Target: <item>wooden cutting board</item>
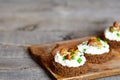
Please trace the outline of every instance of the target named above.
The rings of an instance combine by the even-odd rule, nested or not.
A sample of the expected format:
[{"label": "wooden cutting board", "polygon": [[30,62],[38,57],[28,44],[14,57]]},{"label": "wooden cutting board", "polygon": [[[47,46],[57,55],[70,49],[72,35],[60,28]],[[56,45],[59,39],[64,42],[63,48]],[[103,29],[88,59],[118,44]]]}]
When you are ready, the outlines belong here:
[{"label": "wooden cutting board", "polygon": [[45,69],[49,72],[58,80],[86,80],[99,78],[109,76],[120,74],[120,50],[112,50],[112,52],[114,55],[114,57],[109,61],[105,63],[99,64],[93,64],[89,63],[89,65],[91,68],[91,69],[88,73],[77,76],[71,77],[65,77],[58,75],[51,71],[50,66],[49,68],[50,62],[50,53],[54,53],[55,52],[61,48],[63,47],[68,48],[74,47],[81,43],[82,42],[88,39],[90,37],[85,37],[87,38],[84,38],[72,40],[67,41],[59,42],[48,44],[37,45],[31,46],[28,48],[33,59],[38,63]]}]

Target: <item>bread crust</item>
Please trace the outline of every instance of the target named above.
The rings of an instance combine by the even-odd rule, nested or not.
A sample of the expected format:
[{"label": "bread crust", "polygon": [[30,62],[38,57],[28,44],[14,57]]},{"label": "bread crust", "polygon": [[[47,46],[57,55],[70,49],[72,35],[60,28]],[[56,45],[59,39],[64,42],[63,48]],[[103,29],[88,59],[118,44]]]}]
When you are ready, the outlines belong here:
[{"label": "bread crust", "polygon": [[112,40],[107,39],[105,36],[105,32],[104,31],[104,35],[101,36],[102,39],[107,41],[110,46],[111,49],[116,49],[120,48],[120,41]]},{"label": "bread crust", "polygon": [[78,67],[72,67],[62,66],[62,65],[58,63],[53,60],[52,63],[52,64],[51,68],[53,72],[61,76],[70,77],[75,76],[79,76],[81,74],[87,73],[90,69],[88,65],[88,63],[86,63],[82,66]]},{"label": "bread crust", "polygon": [[87,62],[92,63],[100,64],[108,61],[114,56],[111,52],[111,49],[109,53],[105,53],[98,55],[97,54],[95,55],[85,53],[85,56],[87,60]]},{"label": "bread crust", "polygon": [[109,42],[108,43],[112,49],[116,49],[120,48],[120,41],[111,40],[105,39]]}]

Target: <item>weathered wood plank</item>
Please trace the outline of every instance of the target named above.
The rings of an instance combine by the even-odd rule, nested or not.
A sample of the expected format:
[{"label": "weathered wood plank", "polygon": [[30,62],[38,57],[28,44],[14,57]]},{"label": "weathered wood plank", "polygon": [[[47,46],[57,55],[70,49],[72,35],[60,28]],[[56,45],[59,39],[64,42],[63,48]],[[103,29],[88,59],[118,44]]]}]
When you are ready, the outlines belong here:
[{"label": "weathered wood plank", "polygon": [[11,45],[7,46],[9,45],[0,45],[0,59],[3,58],[3,59],[7,59],[8,58],[10,59],[14,58],[12,59],[17,58],[15,59],[19,58],[22,59],[26,58],[30,58],[29,53],[27,53],[28,51],[23,47],[19,47],[14,45],[10,46]]},{"label": "weathered wood plank", "polygon": [[[50,42],[60,41],[65,40],[77,38],[88,36],[98,34],[106,27],[110,25],[115,20],[120,21],[118,15],[119,17],[120,9],[119,0],[111,0],[107,1],[103,0],[98,1],[94,0],[89,0],[91,1],[85,0],[55,0],[0,0],[0,44],[3,45],[13,45],[11,46],[0,46],[0,61],[0,80],[41,80],[39,79],[45,80],[49,80],[48,76],[42,72],[41,71],[42,69],[39,70],[37,64],[33,62],[24,48],[20,47],[15,47],[21,45],[26,46],[24,45],[38,44]],[[120,75],[106,78],[99,79],[102,80],[120,80]],[[23,68],[27,68],[28,69],[23,69]]]},{"label": "weathered wood plank", "polygon": [[[98,26],[98,24],[96,25],[95,21],[96,22],[100,23],[98,22],[106,21],[106,20],[111,23],[112,21],[116,20],[120,21],[118,17],[120,12],[119,9],[120,7],[118,3],[120,2],[116,0],[114,2],[111,0],[109,2],[103,1],[91,1],[83,0],[85,1],[78,0],[74,1],[70,0],[61,0],[63,1],[55,0],[37,0],[33,1],[29,0],[23,1],[25,0],[16,0],[18,1],[13,0],[9,1],[8,0],[3,1],[3,0],[0,3],[0,24],[0,29],[2,30],[9,31],[19,29],[19,28],[31,25],[37,24],[40,28],[40,30],[68,30],[78,30],[76,29],[80,26],[84,28],[83,29],[86,27],[87,29],[92,23],[91,28],[90,29],[95,27],[92,27],[92,26]],[[106,25],[102,23],[100,25],[104,26]],[[74,29],[73,27],[74,25]]]},{"label": "weathered wood plank", "polygon": [[11,44],[20,45],[28,45],[35,44],[39,44],[54,42],[59,41],[72,39],[79,38],[87,36],[91,36],[96,35],[101,33],[101,30],[91,31],[86,31],[88,30],[83,31],[79,31],[80,30],[76,31],[72,31],[74,32],[67,31],[63,32],[65,31],[52,31],[54,32],[50,31],[44,32],[45,31],[41,31],[25,32],[20,32],[22,31],[18,32],[20,31],[16,32],[6,32],[8,33],[4,32],[0,32],[1,33],[0,37],[4,37],[1,39],[0,38],[0,43],[3,44],[9,44],[13,45]]},{"label": "weathered wood plank", "polygon": [[117,76],[105,77],[106,78],[96,79],[99,80],[120,80],[120,75],[117,75]]},{"label": "weathered wood plank", "polygon": [[11,58],[13,59],[7,58],[0,58],[0,70],[13,70],[11,69],[15,70],[13,69],[18,70],[20,69],[21,70],[25,68],[30,69],[36,69],[40,67],[31,59],[29,58],[21,58],[23,59],[15,58]]},{"label": "weathered wood plank", "polygon": [[0,80],[38,80],[42,79],[46,80],[50,80],[50,78],[45,71],[32,60],[29,54],[24,48],[24,47],[11,46],[5,45],[0,45]]},{"label": "weathered wood plank", "polygon": [[5,45],[0,45],[0,70],[8,70],[6,69],[10,70],[15,69],[15,70],[19,69],[17,70],[21,69],[20,70],[25,68],[30,69],[35,69],[40,67],[31,59],[31,57],[28,52],[24,47],[11,46]]},{"label": "weathered wood plank", "polygon": [[11,43],[18,45],[16,44],[20,45],[24,45],[27,44],[25,45],[30,44],[37,44],[49,42],[59,41],[62,40],[62,37],[60,37],[65,35],[65,33],[64,32],[60,33],[62,32],[43,32],[45,31],[41,32],[42,31],[38,32],[6,32],[8,33],[4,32],[0,32],[2,34],[0,36],[3,37],[1,41],[0,42],[2,44],[13,44]]},{"label": "weathered wood plank", "polygon": [[[38,69],[39,70],[31,70],[25,69],[27,70],[10,70],[8,71],[4,70],[0,70],[0,80],[53,80],[45,73],[47,72],[42,71]],[[108,77],[100,79],[96,79],[99,80],[119,80],[120,78],[120,76],[118,75],[116,76]]]},{"label": "weathered wood plank", "polygon": [[33,70],[26,69],[22,70],[6,70],[8,71],[4,70],[0,70],[0,80],[51,80],[51,78],[46,74],[47,73],[43,71],[38,69],[37,70]]}]

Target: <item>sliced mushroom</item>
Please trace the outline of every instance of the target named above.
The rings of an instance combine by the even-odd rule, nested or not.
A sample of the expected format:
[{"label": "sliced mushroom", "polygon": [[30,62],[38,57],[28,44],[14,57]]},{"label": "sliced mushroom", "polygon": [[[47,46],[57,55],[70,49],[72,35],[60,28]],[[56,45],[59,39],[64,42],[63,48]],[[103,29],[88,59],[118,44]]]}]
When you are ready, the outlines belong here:
[{"label": "sliced mushroom", "polygon": [[93,38],[90,38],[87,44],[88,45],[98,47],[102,45],[100,41],[98,41],[96,37],[91,37]]}]

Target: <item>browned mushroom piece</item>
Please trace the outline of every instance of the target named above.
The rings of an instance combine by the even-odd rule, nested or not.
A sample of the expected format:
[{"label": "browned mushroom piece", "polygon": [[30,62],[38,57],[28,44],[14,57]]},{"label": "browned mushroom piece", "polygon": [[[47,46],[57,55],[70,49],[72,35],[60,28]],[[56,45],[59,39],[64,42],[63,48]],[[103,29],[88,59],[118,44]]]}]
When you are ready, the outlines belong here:
[{"label": "browned mushroom piece", "polygon": [[62,48],[61,50],[60,48],[60,55],[64,55],[67,51],[66,48]]},{"label": "browned mushroom piece", "polygon": [[102,45],[100,41],[98,41],[96,37],[91,37],[88,41],[87,45],[98,47]]},{"label": "browned mushroom piece", "polygon": [[74,53],[73,56],[76,56],[78,53],[78,49],[76,49],[75,51],[74,49]]},{"label": "browned mushroom piece", "polygon": [[96,43],[96,37],[91,37],[88,41],[87,45],[92,45],[95,41]]},{"label": "browned mushroom piece", "polygon": [[74,52],[75,50],[75,48],[71,48],[67,51],[70,52]]},{"label": "browned mushroom piece", "polygon": [[110,26],[109,30],[111,31],[109,32],[113,32],[114,30],[113,26]]},{"label": "browned mushroom piece", "polygon": [[113,24],[114,25],[109,28],[111,32],[116,31],[120,31],[120,27],[118,23],[118,22],[115,21]]},{"label": "browned mushroom piece", "polygon": [[119,25],[117,21],[116,20],[113,24],[114,27],[118,27]]},{"label": "browned mushroom piece", "polygon": [[71,58],[70,54],[67,54],[66,57],[66,59],[71,60]]}]

